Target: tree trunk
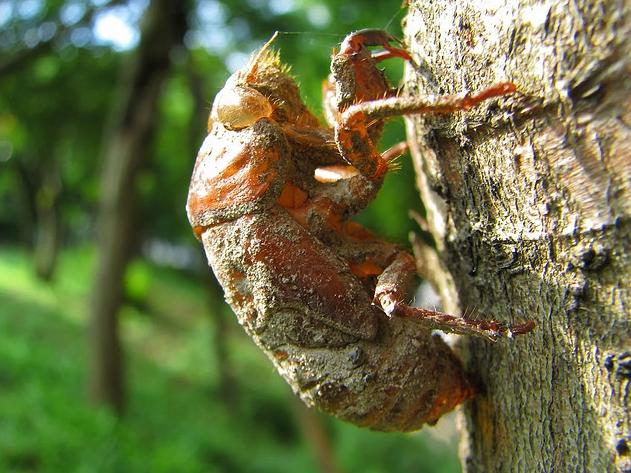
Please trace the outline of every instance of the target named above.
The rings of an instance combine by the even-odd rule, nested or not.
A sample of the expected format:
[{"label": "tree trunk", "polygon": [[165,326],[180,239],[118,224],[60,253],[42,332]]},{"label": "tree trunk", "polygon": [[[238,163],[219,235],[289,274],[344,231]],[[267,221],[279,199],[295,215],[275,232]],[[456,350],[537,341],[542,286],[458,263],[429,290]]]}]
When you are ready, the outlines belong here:
[{"label": "tree trunk", "polygon": [[407,72],[406,93],[420,95],[472,92],[498,82],[512,81],[522,94],[488,102],[472,111],[445,117],[410,117],[407,121],[421,196],[428,212],[428,225],[438,245],[435,255],[421,247],[434,266],[418,262],[439,289],[448,312],[474,312],[512,323],[534,319],[538,326],[532,334],[494,344],[475,339],[460,339],[463,358],[481,393],[463,408],[463,461],[467,472],[631,472],[631,427],[629,417],[631,274],[631,61],[629,5],[621,0],[563,2],[559,0],[520,2],[513,0],[446,0],[442,2],[411,1],[405,27],[407,43],[420,66]]},{"label": "tree trunk", "polygon": [[39,278],[45,281],[49,281],[53,278],[58,257],[61,236],[60,198],[62,190],[62,184],[57,163],[47,163],[42,166],[41,184],[36,194],[37,226],[37,232],[35,242],[34,260],[36,273]]},{"label": "tree trunk", "polygon": [[149,151],[153,131],[156,125],[157,108],[162,86],[170,69],[170,54],[173,48],[180,44],[187,27],[188,2],[173,0],[152,0],[145,13],[139,46],[128,67],[122,85],[123,94],[111,129],[104,146],[104,167],[101,185],[101,202],[99,214],[99,249],[92,306],[92,328],[91,335],[92,359],[90,389],[92,400],[110,405],[121,413],[124,403],[122,356],[118,333],[117,314],[123,299],[123,278],[130,253],[131,246],[137,227],[134,217],[134,204],[136,200],[135,177]]}]

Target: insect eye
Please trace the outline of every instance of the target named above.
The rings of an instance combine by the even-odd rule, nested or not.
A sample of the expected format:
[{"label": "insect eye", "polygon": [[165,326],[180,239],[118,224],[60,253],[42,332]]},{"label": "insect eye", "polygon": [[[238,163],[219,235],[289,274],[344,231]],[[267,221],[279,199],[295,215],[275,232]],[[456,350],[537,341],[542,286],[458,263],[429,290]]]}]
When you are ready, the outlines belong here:
[{"label": "insect eye", "polygon": [[225,128],[232,129],[241,129],[252,125],[261,118],[271,116],[273,111],[272,106],[267,98],[259,92],[251,88],[233,84],[225,87],[218,93],[215,99],[211,113],[211,118],[212,122],[220,122]]}]

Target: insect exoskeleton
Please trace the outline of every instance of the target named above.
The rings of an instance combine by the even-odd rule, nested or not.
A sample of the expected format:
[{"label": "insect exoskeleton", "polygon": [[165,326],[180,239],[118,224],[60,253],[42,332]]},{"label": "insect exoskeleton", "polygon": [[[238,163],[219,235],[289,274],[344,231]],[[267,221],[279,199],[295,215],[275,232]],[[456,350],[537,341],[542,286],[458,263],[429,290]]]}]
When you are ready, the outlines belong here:
[{"label": "insect exoskeleton", "polygon": [[[460,362],[440,337],[431,333],[436,328],[491,338],[512,333],[510,328],[496,321],[474,321],[405,304],[415,273],[415,261],[410,253],[377,237],[349,219],[376,196],[392,158],[406,149],[404,145],[382,154],[376,148],[384,119],[399,114],[429,112],[446,113],[467,108],[489,98],[509,93],[514,88],[497,86],[470,97],[446,97],[429,100],[400,96],[377,67],[380,61],[394,56],[413,62],[406,50],[390,45],[394,38],[381,30],[364,30],[349,35],[333,58],[326,96],[329,124],[322,125],[302,102],[297,85],[268,42],[245,67],[233,74],[214,100],[208,135],[198,154],[191,181],[187,205],[188,219],[204,246],[210,264],[243,328],[266,353],[295,392],[307,403],[360,426],[387,431],[411,431],[434,421],[474,394]],[[528,332],[533,326],[526,324],[511,329],[516,334]],[[365,46],[381,46],[383,51],[371,51]]]}]

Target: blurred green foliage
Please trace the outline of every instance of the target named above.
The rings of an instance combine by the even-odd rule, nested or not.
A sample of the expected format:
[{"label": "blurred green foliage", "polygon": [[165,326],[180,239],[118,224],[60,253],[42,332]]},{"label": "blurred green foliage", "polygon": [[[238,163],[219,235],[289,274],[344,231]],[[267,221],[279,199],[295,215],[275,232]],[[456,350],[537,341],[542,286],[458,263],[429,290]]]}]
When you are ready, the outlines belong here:
[{"label": "blurred green foliage", "polygon": [[[0,199],[0,239],[31,244],[37,221],[33,195],[51,169],[58,173],[63,187],[60,198],[66,243],[80,242],[94,235],[93,217],[99,193],[100,152],[119,89],[115,85],[130,51],[117,49],[97,36],[98,28],[77,25],[73,32],[62,34],[71,6],[85,10],[105,2],[40,1],[6,2],[0,6]],[[184,210],[188,181],[198,146],[202,141],[207,114],[213,97],[230,74],[229,67],[239,65],[276,30],[291,32],[280,36],[276,44],[300,85],[305,101],[319,114],[322,82],[327,77],[330,52],[348,31],[361,28],[386,26],[396,34],[400,34],[399,20],[403,14],[396,2],[296,2],[292,0],[232,2],[199,1],[195,5],[187,38],[188,50],[174,54],[175,70],[163,93],[159,116],[154,117],[160,128],[151,146],[151,158],[135,183],[142,197],[143,219],[137,223],[141,238],[157,238],[193,245]],[[409,157],[402,157],[400,170],[391,173],[379,198],[360,220],[388,238],[404,243],[412,227],[406,211],[409,207],[419,208]],[[42,25],[56,25],[56,33],[46,51],[20,63],[20,67],[2,73],[2,65],[46,44],[46,29]],[[395,120],[388,127],[382,141],[383,150],[404,138],[401,120]],[[112,11],[129,21],[131,29],[137,27],[137,18],[121,6],[96,14],[97,20]],[[402,61],[390,61],[386,65],[394,84],[402,75]],[[196,98],[193,94],[193,79],[197,79],[204,105],[201,111],[196,110]],[[145,1],[131,0],[129,11],[141,11]]]},{"label": "blurred green foliage", "polygon": [[[239,394],[235,403],[221,401],[216,356],[211,346],[215,337],[204,290],[197,283],[179,272],[138,262],[133,272],[148,272],[152,275],[147,288],[147,306],[142,310],[127,304],[122,314],[124,339],[129,361],[127,373],[130,380],[129,407],[122,421],[105,409],[96,410],[83,399],[86,379],[86,308],[94,251],[79,247],[63,252],[56,282],[47,285],[33,276],[26,252],[6,249],[0,250],[0,383],[0,471],[5,472],[232,472],[319,472],[312,450],[304,443],[300,428],[292,414],[289,390],[279,376],[273,376],[272,365],[233,322],[230,327],[230,366],[238,380]],[[446,473],[460,471],[451,443],[438,442],[425,432],[413,434],[383,434],[362,430],[328,418],[322,418],[331,437],[336,464],[344,472],[409,472]],[[231,317],[230,308],[217,303],[223,317]]]},{"label": "blurred green foliage", "polygon": [[[116,86],[130,56],[146,0],[5,0],[0,3],[0,302],[0,472],[196,472],[301,472],[320,471],[293,413],[287,387],[252,342],[245,337],[217,291],[208,290],[202,253],[190,230],[184,210],[188,181],[213,97],[236,67],[277,30],[293,33],[280,35],[277,45],[299,83],[306,103],[319,112],[321,82],[327,75],[330,52],[348,31],[376,26],[400,35],[400,1],[376,2],[363,1],[227,0],[197,0],[193,5],[185,50],[173,52],[174,72],[163,89],[157,120],[158,130],[149,146],[150,157],[135,183],[141,197],[139,218],[136,223],[138,255],[128,269],[125,281],[127,302],[121,314],[123,343],[128,356],[129,406],[124,419],[85,403],[87,373],[87,316],[94,261],[95,213],[98,204],[101,152],[120,89]],[[337,465],[345,472],[451,472],[459,469],[453,446],[434,442],[425,434],[401,435],[367,432],[327,418],[319,418],[329,432]],[[379,198],[358,219],[388,238],[405,243],[411,226],[406,210],[419,207],[409,157],[402,157],[400,170],[390,173]],[[38,208],[56,205],[59,210],[63,250],[52,282],[38,281],[32,272],[32,250],[42,223]],[[388,125],[382,143],[383,149],[405,138],[401,120]],[[228,400],[222,391],[222,371],[235,380],[237,392]],[[401,61],[389,61],[388,73],[396,84],[402,73]],[[227,348],[225,355],[217,351],[219,338]]]}]

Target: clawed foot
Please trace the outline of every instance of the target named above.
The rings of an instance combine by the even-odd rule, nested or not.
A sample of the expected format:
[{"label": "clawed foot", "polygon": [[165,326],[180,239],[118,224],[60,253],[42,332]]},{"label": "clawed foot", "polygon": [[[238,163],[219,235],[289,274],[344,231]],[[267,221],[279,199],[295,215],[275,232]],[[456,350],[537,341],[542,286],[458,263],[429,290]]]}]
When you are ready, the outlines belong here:
[{"label": "clawed foot", "polygon": [[381,46],[385,51],[379,51],[372,54],[372,58],[377,61],[385,60],[389,58],[398,57],[403,59],[414,65],[415,63],[409,52],[405,49],[392,46],[390,43],[397,43],[401,45],[401,41],[386,31],[377,29],[364,29],[355,32],[347,36],[341,44],[340,53],[348,55],[354,54],[359,52],[367,46]]}]

